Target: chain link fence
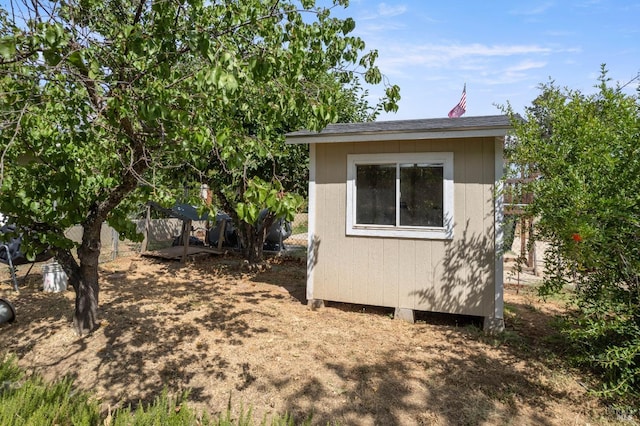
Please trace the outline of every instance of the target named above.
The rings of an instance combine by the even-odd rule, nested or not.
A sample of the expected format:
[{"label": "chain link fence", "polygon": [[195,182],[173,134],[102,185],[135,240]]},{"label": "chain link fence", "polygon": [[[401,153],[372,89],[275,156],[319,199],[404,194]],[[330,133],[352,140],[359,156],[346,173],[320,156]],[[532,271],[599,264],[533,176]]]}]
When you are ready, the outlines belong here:
[{"label": "chain link fence", "polygon": [[306,250],[307,243],[308,221],[308,213],[298,213],[295,217],[291,224],[292,232],[290,236],[284,241],[285,248],[293,248],[297,249]]},{"label": "chain link fence", "polygon": [[[182,220],[173,218],[166,219],[150,219],[149,228],[147,233],[146,250],[150,251],[167,248],[178,244],[182,230]],[[101,230],[101,240],[102,246],[100,258],[101,263],[112,261],[118,257],[127,257],[139,254],[143,247],[143,243],[120,239],[118,232],[105,223]],[[291,235],[283,241],[282,252],[306,252],[308,219],[307,213],[299,213],[291,223]],[[205,221],[192,221],[191,237],[204,242],[207,234],[208,226],[213,226]],[[82,226],[76,226],[65,232],[65,236],[75,242],[80,243],[82,238]],[[135,220],[138,233],[144,233],[145,220]]]},{"label": "chain link fence", "polygon": [[[101,245],[100,264],[112,261],[119,257],[131,257],[139,255],[143,248],[143,243],[120,238],[118,232],[105,223],[101,230]],[[182,220],[171,218],[169,219],[152,219],[149,224],[146,243],[147,251],[161,249],[170,247],[179,240],[182,230]],[[308,217],[307,213],[299,213],[291,223],[291,235],[284,240],[280,251],[282,255],[302,258],[306,257]],[[38,275],[46,264],[54,259],[47,262],[17,266],[15,271],[20,281],[29,273],[36,279],[40,279]],[[191,237],[206,241],[207,221],[193,221]],[[75,226],[65,232],[66,237],[77,243],[81,243],[83,230],[81,226]],[[9,267],[0,269],[0,282],[6,282],[10,284],[11,277]],[[144,233],[145,220],[136,220],[137,229],[140,234]],[[75,248],[72,253],[76,255]]]},{"label": "chain link fence", "polygon": [[[99,259],[100,263],[108,262],[114,260],[118,257],[126,257],[135,255],[140,253],[141,243],[128,240],[120,239],[118,232],[107,224],[103,223],[101,230],[101,253]],[[82,239],[83,228],[78,225],[69,229],[65,232],[65,236],[76,243],[80,243]],[[142,221],[136,221],[139,233],[142,231]],[[75,248],[72,253],[76,255]]]}]

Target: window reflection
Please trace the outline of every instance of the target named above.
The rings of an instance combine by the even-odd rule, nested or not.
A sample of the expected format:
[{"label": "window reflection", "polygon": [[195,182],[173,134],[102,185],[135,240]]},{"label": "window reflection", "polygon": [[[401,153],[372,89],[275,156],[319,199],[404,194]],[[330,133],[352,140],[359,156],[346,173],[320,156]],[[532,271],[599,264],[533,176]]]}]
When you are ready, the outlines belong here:
[{"label": "window reflection", "polygon": [[392,225],[396,224],[396,164],[377,164],[375,165],[356,165],[356,223],[361,224]]}]

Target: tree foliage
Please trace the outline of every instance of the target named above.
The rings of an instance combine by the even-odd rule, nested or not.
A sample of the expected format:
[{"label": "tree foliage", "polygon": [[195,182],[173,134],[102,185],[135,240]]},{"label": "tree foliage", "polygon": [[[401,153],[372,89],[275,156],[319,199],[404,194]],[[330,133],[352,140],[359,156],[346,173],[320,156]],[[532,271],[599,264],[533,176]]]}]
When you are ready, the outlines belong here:
[{"label": "tree foliage", "polygon": [[[273,158],[273,165],[282,149],[282,132],[299,126],[318,130],[338,117],[345,85],[360,76],[368,83],[381,83],[381,74],[374,64],[376,52],[362,54],[365,42],[349,35],[356,23],[350,18],[342,20],[331,17],[331,7],[348,5],[345,0],[336,0],[330,8],[317,6],[314,1],[206,0],[70,0],[26,2],[11,1],[9,10],[0,7],[0,148],[0,210],[30,234],[25,240],[31,253],[51,245],[76,292],[75,329],[81,335],[97,327],[98,285],[97,265],[100,252],[100,228],[104,220],[129,239],[136,232],[129,218],[132,209],[153,195],[156,200],[169,203],[176,198],[174,178],[187,175],[186,169],[218,191],[218,201],[235,200],[231,208],[244,220],[252,221],[255,208],[236,207],[254,192],[277,214],[290,215],[297,201],[286,193],[277,173],[255,179],[250,172],[264,165],[263,158]],[[77,261],[72,255],[73,242],[63,236],[64,230],[79,223],[84,230]],[[389,86],[379,108],[394,110],[399,96],[398,87]],[[219,176],[235,176],[226,180]]]},{"label": "tree foliage", "polygon": [[512,112],[517,142],[510,152],[512,161],[539,177],[530,184],[535,197],[529,212],[536,218],[535,238],[550,243],[550,248],[545,257],[546,267],[543,294],[558,291],[570,283],[575,286],[576,314],[571,318],[565,331],[574,345],[577,360],[602,374],[605,380],[604,393],[608,395],[640,395],[640,107],[637,96],[626,95],[617,87],[611,87],[604,66],[594,95],[587,95],[579,91],[559,88],[552,82],[541,87],[542,93],[527,110],[525,120],[518,119]]},{"label": "tree foliage", "polygon": [[[262,250],[265,237],[274,221],[281,218],[291,221],[306,197],[308,177],[308,147],[300,145],[285,146],[283,135],[306,125],[298,118],[286,115],[266,118],[238,115],[235,127],[239,134],[222,136],[234,140],[232,145],[215,146],[208,165],[197,180],[209,182],[215,196],[214,204],[230,214],[237,226],[245,258],[253,265],[263,260]],[[367,92],[362,89],[358,79],[344,84],[333,74],[319,75],[312,86],[304,89],[313,98],[312,92],[332,93],[331,105],[328,109],[321,105],[311,108],[313,114],[321,114],[330,122],[356,122],[373,120],[384,105],[370,106],[366,99]],[[258,103],[260,99],[269,99],[278,96],[269,92],[269,85],[263,85],[247,92],[247,103]],[[270,133],[258,135],[266,129],[273,129]],[[266,210],[268,215],[259,215]],[[276,86],[273,90],[281,90]]]}]

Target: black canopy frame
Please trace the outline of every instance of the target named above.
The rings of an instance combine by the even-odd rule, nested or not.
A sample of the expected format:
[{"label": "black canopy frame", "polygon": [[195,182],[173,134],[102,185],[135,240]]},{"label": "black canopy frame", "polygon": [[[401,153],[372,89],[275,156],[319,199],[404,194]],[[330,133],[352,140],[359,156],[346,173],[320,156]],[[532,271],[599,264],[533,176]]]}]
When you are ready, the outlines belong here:
[{"label": "black canopy frame", "polygon": [[16,272],[16,266],[20,265],[31,264],[25,276],[28,276],[35,263],[47,261],[54,256],[48,249],[36,255],[34,259],[30,260],[22,253],[21,248],[24,232],[20,232],[14,224],[5,225],[0,228],[0,234],[5,235],[13,235],[9,240],[0,242],[0,261],[9,267],[14,288],[15,291],[19,291]]}]

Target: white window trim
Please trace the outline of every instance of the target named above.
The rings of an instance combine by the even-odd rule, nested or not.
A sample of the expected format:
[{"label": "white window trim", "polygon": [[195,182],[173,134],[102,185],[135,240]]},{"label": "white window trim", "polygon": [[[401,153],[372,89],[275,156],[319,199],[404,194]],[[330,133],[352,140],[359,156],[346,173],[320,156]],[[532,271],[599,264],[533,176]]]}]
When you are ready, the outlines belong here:
[{"label": "white window trim", "polygon": [[[368,236],[421,239],[453,239],[454,197],[453,165],[454,157],[452,152],[425,152],[423,153],[391,153],[369,154],[353,154],[347,155],[347,171],[346,234],[356,236]],[[420,227],[356,224],[356,187],[355,183],[356,175],[356,165],[369,164],[386,164],[390,163],[400,163],[443,164],[443,219],[445,227]],[[399,186],[396,191],[399,195]],[[397,180],[396,185],[400,185]]]}]

